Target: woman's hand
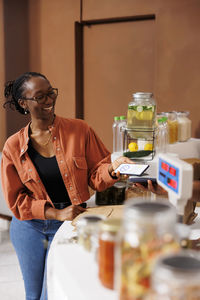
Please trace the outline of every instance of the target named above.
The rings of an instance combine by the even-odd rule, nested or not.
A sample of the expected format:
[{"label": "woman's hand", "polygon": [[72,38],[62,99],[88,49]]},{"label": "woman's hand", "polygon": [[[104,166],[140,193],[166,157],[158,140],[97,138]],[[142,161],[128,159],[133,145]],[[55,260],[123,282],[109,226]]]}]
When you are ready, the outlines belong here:
[{"label": "woman's hand", "polygon": [[48,219],[52,219],[62,221],[68,220],[70,221],[72,220],[81,213],[85,211],[86,209],[78,205],[71,205],[63,209],[59,209],[61,210],[52,207],[48,205],[46,205],[45,210],[45,218]]},{"label": "woman's hand", "polygon": [[85,211],[86,211],[86,209],[78,205],[71,205],[63,209],[59,210],[57,210],[56,219],[60,221],[64,221],[66,220],[71,221],[77,216]]},{"label": "woman's hand", "polygon": [[142,184],[138,183],[134,183],[133,187],[136,187],[140,189],[140,190],[145,192],[150,191],[153,193],[157,194],[158,195],[163,195],[167,196],[168,194],[166,190],[165,190],[159,185],[158,184],[154,185],[153,184],[151,180],[148,180],[148,186],[146,187],[145,188]]},{"label": "woman's hand", "polygon": [[113,177],[117,179],[120,177],[120,173],[119,170],[116,174],[114,171],[122,164],[125,163],[134,164],[134,162],[128,158],[123,156],[122,156],[118,158],[109,165],[108,171],[112,178]]}]

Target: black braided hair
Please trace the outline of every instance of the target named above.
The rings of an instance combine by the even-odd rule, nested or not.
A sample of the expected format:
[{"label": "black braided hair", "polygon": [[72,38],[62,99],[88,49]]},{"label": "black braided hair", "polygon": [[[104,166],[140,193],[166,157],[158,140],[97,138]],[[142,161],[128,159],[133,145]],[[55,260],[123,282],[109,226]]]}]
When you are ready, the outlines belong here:
[{"label": "black braided hair", "polygon": [[[47,79],[43,74],[36,72],[26,72],[20,76],[15,80],[6,82],[5,84],[4,95],[7,100],[6,101],[3,106],[5,108],[7,104],[8,104],[11,109],[15,109],[21,113],[21,114],[25,114],[25,110],[19,105],[18,100],[22,98],[22,95],[24,91],[24,84],[28,81],[33,77],[42,77],[47,80]],[[26,114],[30,112],[26,111]]]}]

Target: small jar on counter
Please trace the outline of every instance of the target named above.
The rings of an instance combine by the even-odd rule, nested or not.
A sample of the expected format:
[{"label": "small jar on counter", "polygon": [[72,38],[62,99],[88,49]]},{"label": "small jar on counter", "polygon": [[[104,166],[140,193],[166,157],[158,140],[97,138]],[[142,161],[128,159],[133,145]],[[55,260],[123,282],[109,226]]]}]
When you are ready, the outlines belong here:
[{"label": "small jar on counter", "polygon": [[163,153],[167,152],[168,148],[169,140],[169,130],[167,121],[167,117],[163,116],[163,117],[157,119],[156,137],[156,142],[155,140],[156,148],[156,152],[159,153]]},{"label": "small jar on counter", "polygon": [[114,289],[114,282],[115,260],[115,250],[117,239],[117,235],[120,228],[121,223],[121,219],[113,219],[112,218],[103,221],[100,226],[99,243],[98,256],[98,260],[99,278],[102,284],[106,287],[110,289]]},{"label": "small jar on counter", "polygon": [[161,254],[175,252],[179,251],[180,247],[176,238],[175,228],[176,220],[176,209],[163,199],[158,202],[150,202],[141,198],[133,200],[129,200],[125,206],[124,215],[120,237],[119,248],[117,248],[117,253],[118,259],[121,263],[120,270],[117,276],[118,287],[120,296],[119,300],[143,300],[149,291],[150,287],[150,278],[152,267],[156,260]]},{"label": "small jar on counter", "polygon": [[172,254],[167,256],[162,257],[157,261],[153,270],[151,278],[151,282],[152,290],[149,296],[146,300],[189,300],[200,300],[200,256],[195,252],[188,251],[184,251],[176,254]]},{"label": "small jar on counter", "polygon": [[167,118],[168,125],[169,131],[169,144],[173,144],[177,142],[178,142],[178,124],[177,115],[175,111],[171,111],[173,112],[166,112],[164,113]]},{"label": "small jar on counter", "polygon": [[103,216],[98,215],[94,215],[90,214],[92,215],[88,215],[81,217],[80,218],[77,222],[77,226],[78,244],[80,245],[86,250],[95,254],[96,251],[98,247],[98,242],[99,226],[101,222],[101,221],[105,219]]},{"label": "small jar on counter", "polygon": [[101,192],[96,191],[95,196],[95,204],[98,205],[120,205],[124,203],[125,199],[126,183],[126,181],[118,181],[112,186]]},{"label": "small jar on counter", "polygon": [[191,138],[191,120],[187,117],[189,116],[189,112],[185,111],[181,111],[183,112],[177,112],[178,128],[178,141],[180,142],[184,142]]}]

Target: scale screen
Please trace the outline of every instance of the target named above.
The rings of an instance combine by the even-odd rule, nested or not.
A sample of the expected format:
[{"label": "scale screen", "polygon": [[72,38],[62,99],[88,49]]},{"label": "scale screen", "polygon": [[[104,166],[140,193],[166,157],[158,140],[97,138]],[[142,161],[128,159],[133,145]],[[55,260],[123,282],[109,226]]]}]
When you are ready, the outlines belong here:
[{"label": "scale screen", "polygon": [[158,173],[158,177],[159,181],[163,183],[167,188],[178,194],[179,190],[180,174],[179,168],[176,167],[172,164],[168,162],[161,158],[159,158]]}]

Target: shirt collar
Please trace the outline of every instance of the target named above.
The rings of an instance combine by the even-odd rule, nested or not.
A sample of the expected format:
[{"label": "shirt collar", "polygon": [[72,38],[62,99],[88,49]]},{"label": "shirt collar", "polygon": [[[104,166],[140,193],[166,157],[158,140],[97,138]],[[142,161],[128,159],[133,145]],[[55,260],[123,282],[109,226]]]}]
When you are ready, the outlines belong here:
[{"label": "shirt collar", "polygon": [[[20,141],[21,139],[20,148],[21,148],[20,153],[20,158],[28,149],[28,144],[30,139],[29,134],[29,130],[31,122],[31,121],[21,130],[20,135],[21,133],[21,137]],[[51,132],[54,128],[56,128],[59,122],[59,116],[58,118],[55,114],[55,116],[53,124],[48,127]]]}]

